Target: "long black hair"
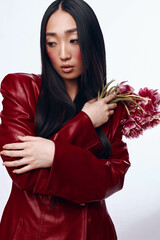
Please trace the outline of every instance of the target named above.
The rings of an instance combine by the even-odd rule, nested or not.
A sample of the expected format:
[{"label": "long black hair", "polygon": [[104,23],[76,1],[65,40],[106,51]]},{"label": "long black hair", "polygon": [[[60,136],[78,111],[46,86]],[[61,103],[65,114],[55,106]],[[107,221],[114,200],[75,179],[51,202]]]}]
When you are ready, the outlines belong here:
[{"label": "long black hair", "polygon": [[[105,84],[106,70],[106,58],[104,41],[102,32],[99,23],[95,14],[89,5],[82,0],[56,0],[47,9],[43,17],[41,25],[41,59],[42,63],[41,86],[40,92],[37,103],[35,117],[36,135],[48,138],[54,134],[78,112],[81,110],[85,102],[97,96],[98,90],[101,90],[103,81]],[[78,39],[82,56],[82,62],[83,70],[78,82],[79,84],[79,92],[74,102],[71,99],[66,91],[64,82],[62,78],[55,70],[46,52],[46,26],[49,19],[52,14],[60,8],[71,14],[77,25]],[[98,136],[103,134],[98,131]]]}]

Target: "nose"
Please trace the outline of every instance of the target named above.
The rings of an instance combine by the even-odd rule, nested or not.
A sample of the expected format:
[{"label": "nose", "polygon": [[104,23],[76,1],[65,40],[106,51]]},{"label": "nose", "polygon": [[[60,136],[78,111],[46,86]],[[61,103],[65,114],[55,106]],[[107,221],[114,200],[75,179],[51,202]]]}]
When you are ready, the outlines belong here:
[{"label": "nose", "polygon": [[69,49],[69,48],[66,43],[62,43],[60,47],[59,54],[61,60],[64,61],[65,61],[71,58],[71,53]]}]

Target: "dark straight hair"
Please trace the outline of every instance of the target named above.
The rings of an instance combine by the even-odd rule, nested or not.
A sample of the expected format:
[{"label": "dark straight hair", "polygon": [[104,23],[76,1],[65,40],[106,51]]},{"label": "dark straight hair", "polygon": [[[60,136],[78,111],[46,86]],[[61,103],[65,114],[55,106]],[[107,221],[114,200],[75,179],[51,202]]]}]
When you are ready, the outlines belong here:
[{"label": "dark straight hair", "polygon": [[[81,110],[85,102],[97,96],[98,90],[101,90],[103,81],[105,85],[106,71],[105,46],[102,32],[99,23],[95,14],[89,5],[82,0],[56,0],[47,9],[43,17],[41,25],[41,59],[42,63],[41,86],[40,92],[37,103],[36,110],[35,119],[36,135],[48,138],[54,134],[78,112]],[[60,8],[71,14],[77,25],[78,39],[82,56],[82,61],[83,71],[79,79],[79,92],[74,102],[71,99],[66,91],[64,82],[62,78],[55,70],[46,52],[46,26],[49,19],[52,14]],[[99,132],[98,135],[102,135]]]}]

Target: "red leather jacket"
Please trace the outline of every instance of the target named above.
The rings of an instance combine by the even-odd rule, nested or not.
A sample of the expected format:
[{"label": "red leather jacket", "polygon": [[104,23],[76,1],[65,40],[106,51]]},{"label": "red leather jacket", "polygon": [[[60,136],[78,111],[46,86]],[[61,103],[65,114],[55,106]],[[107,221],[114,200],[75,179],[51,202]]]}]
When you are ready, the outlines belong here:
[{"label": "red leather jacket", "polygon": [[[3,214],[0,226],[0,239],[5,240],[113,240],[117,239],[115,229],[111,219],[107,211],[104,199],[122,188],[125,174],[130,164],[126,145],[122,140],[120,120],[126,112],[122,104],[118,104],[116,111],[107,124],[103,125],[103,130],[108,137],[112,145],[112,156],[108,159],[99,159],[94,155],[101,150],[102,146],[90,119],[85,113],[81,111],[71,120],[56,134],[51,138],[55,143],[55,154],[52,167],[45,169],[38,169],[19,175],[13,174],[13,168],[7,168],[8,172],[13,182],[11,193]],[[0,151],[5,143],[18,142],[17,135],[35,135],[34,117],[36,104],[40,89],[41,81],[40,75],[17,73],[19,74],[9,74],[3,80],[1,86],[1,92],[3,96],[3,110],[1,113],[2,122],[0,126]],[[51,206],[51,196],[56,196],[55,201],[53,206]],[[2,158],[7,161],[7,156]]]}]

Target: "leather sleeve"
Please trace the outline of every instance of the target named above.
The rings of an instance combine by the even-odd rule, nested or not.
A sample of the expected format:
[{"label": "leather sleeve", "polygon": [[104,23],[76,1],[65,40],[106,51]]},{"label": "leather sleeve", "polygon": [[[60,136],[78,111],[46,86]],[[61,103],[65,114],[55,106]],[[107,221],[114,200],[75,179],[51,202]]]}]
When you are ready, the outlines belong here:
[{"label": "leather sleeve", "polygon": [[83,148],[65,143],[55,142],[55,155],[52,167],[50,173],[46,168],[46,172],[40,172],[39,179],[47,177],[49,174],[47,185],[43,185],[39,184],[35,185],[34,192],[39,193],[45,193],[46,186],[51,194],[79,203],[85,203],[94,201],[98,201],[104,199],[108,197],[119,190],[123,187],[124,179],[125,174],[128,169],[130,165],[129,161],[129,157],[126,144],[118,137],[113,140],[112,144],[112,148],[113,154],[109,159],[99,159],[91,152]]},{"label": "leather sleeve", "polygon": [[[35,131],[34,126],[34,102],[36,101],[35,96],[35,92],[36,90],[33,85],[35,81],[31,81],[27,76],[21,76],[21,78],[19,74],[8,74],[3,80],[1,84],[1,92],[4,98],[2,102],[3,108],[1,113],[0,136],[0,150],[2,150],[3,145],[10,143],[19,142],[18,136],[32,135],[33,137]],[[7,170],[14,183],[20,188],[28,191],[33,189],[38,177],[39,171],[38,169],[29,172],[21,175],[14,174],[13,172],[14,168],[7,168]],[[16,158],[12,158],[1,155],[3,161],[7,161],[16,160]],[[30,91],[27,90],[30,89]]]},{"label": "leather sleeve", "polygon": [[[47,169],[38,169],[19,175],[12,173],[13,168],[9,168],[7,169],[13,181],[19,188],[36,193],[47,194],[62,197],[74,202],[81,203],[92,201],[96,201],[104,198],[119,190],[123,185],[124,176],[126,171],[129,166],[128,158],[128,154],[126,146],[119,137],[113,141],[114,158],[108,159],[99,159],[89,150],[94,146],[98,146],[99,142],[94,128],[88,116],[81,112],[69,124],[60,131],[57,135],[53,136],[53,140],[55,141],[56,149],[55,155],[52,167]],[[35,91],[38,91],[34,85],[33,87],[34,81],[30,82],[28,78],[20,79],[19,75],[14,74],[6,76],[1,85],[1,92],[4,97],[3,104],[3,110],[1,113],[2,122],[0,126],[0,148],[7,143],[18,142],[17,135],[35,135],[34,120],[36,97]],[[6,161],[12,159],[2,156],[3,160]],[[75,125],[76,121],[80,124]],[[87,138],[88,140],[87,144],[85,144]],[[81,126],[80,122],[84,121]],[[66,140],[61,141],[62,138]]]},{"label": "leather sleeve", "polygon": [[98,136],[92,123],[90,119],[87,114],[82,111],[81,111],[59,130],[51,139],[54,141],[58,141],[62,143],[68,143],[87,149],[96,154],[97,153],[101,151],[102,149],[103,148]]}]

